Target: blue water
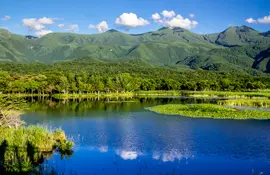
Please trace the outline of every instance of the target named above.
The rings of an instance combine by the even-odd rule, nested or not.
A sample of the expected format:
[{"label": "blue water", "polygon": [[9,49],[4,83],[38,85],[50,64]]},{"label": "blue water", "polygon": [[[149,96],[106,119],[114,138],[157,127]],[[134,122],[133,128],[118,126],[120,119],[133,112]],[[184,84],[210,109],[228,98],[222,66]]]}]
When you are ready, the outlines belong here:
[{"label": "blue water", "polygon": [[159,175],[163,174],[192,175],[235,175],[270,174],[270,120],[262,121],[248,120],[244,121],[230,120],[196,119],[184,117],[161,115],[145,110],[144,107],[167,103],[191,103],[192,101],[180,99],[156,99],[146,100],[140,99],[136,102],[116,103],[100,101],[90,102],[85,101],[81,102],[52,102],[42,103],[32,111],[27,113],[23,116],[23,120],[30,124],[44,124],[52,128],[60,126],[75,143],[74,152],[71,157],[62,159],[60,155],[56,154],[43,164],[53,167],[58,173],[71,174],[90,174],[103,175],[112,174],[149,175],[154,174]]}]

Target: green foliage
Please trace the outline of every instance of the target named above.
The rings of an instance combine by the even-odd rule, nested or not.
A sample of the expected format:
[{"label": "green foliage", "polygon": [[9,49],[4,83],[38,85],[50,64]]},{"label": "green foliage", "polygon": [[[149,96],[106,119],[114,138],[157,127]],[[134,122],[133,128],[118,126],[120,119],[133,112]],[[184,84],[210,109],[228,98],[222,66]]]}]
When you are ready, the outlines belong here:
[{"label": "green foliage", "polygon": [[[0,29],[0,62],[33,63],[33,62],[54,63],[77,59],[83,59],[89,63],[120,63],[128,61],[133,61],[142,60],[142,62],[153,65],[175,67],[182,70],[193,69],[199,69],[219,71],[248,73],[255,75],[270,71],[269,62],[269,57],[264,54],[265,49],[269,49],[270,39],[266,33],[260,33],[253,29],[246,26],[239,27],[231,27],[220,33],[214,34],[202,35],[196,34],[181,28],[168,29],[170,28],[163,28],[159,30],[135,35],[126,34],[113,30],[100,34],[86,35],[67,33],[52,33],[36,39],[28,39],[23,36],[13,34],[6,30]],[[265,57],[260,57],[262,53]],[[14,82],[18,86],[19,82]]]},{"label": "green foliage", "polygon": [[240,120],[247,119],[259,119],[257,120],[266,119],[270,119],[270,112],[261,111],[257,110],[240,110],[232,108],[228,108],[213,104],[189,104],[185,105],[179,104],[169,104],[167,105],[163,105],[151,107],[147,108],[147,109],[157,113],[171,115],[178,115],[191,117],[198,118],[203,118],[224,119],[236,119]]},{"label": "green foliage", "polygon": [[[48,130],[47,128],[35,126],[30,126],[28,127],[21,127],[17,129],[15,128],[4,128],[0,127],[0,134],[1,132],[0,139],[0,144],[4,141],[6,141],[8,146],[11,147],[26,148],[27,144],[31,144],[34,149],[41,151],[53,151],[56,146],[57,148],[58,142],[64,143],[67,140],[64,132],[58,130],[54,132]],[[62,135],[60,140],[59,135]]]},{"label": "green foliage", "polygon": [[10,64],[0,65],[0,67],[9,72],[0,72],[0,75],[3,75],[0,81],[0,93],[5,94],[28,94],[37,94],[41,95],[48,94],[88,94],[88,96],[96,93],[111,94],[121,92],[150,91],[161,90],[194,90],[205,91],[210,90],[221,91],[247,91],[265,89],[270,88],[270,76],[266,75],[256,76],[252,76],[244,74],[230,73],[219,73],[211,71],[204,71],[200,70],[179,72],[179,71],[162,67],[152,67],[148,65],[140,65],[141,62],[117,63],[104,63],[88,64],[81,60],[50,65],[37,64],[39,65]]},{"label": "green foliage", "polygon": [[127,92],[165,90],[165,91],[176,90],[194,90],[205,91],[209,90],[238,91],[247,91],[265,89],[270,88],[270,76],[263,76],[257,77],[234,74],[227,74],[202,71],[183,72],[179,72],[166,69],[152,69],[150,68],[142,72],[138,69],[131,68],[130,70],[122,69],[131,73],[121,73],[121,68],[114,71],[114,67],[110,67],[111,72],[106,72],[107,67],[102,68],[90,73],[83,70],[76,72],[69,71],[67,72],[60,72],[56,71],[37,74],[29,74],[25,75],[21,74],[7,74],[9,75],[1,80],[6,83],[0,84],[1,94],[18,94],[22,93],[21,97],[27,94],[38,94],[42,95],[47,94],[62,94],[66,97],[66,94],[79,94],[79,96],[92,96],[100,93],[105,96],[114,96],[114,93],[123,92],[121,93]]}]

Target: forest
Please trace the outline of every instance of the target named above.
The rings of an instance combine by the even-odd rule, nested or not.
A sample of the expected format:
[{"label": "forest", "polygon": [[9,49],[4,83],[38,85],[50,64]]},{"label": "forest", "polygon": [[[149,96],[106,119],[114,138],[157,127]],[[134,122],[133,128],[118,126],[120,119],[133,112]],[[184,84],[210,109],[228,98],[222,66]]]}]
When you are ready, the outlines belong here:
[{"label": "forest", "polygon": [[266,74],[259,76],[253,76],[246,74],[219,72],[200,70],[192,70],[180,71],[172,68],[156,67],[141,64],[136,62],[128,63],[89,63],[81,61],[71,61],[69,62],[56,63],[51,65],[38,63],[26,64],[17,64],[13,63],[0,65],[0,92],[4,94],[11,93],[40,94],[57,94],[61,93],[65,94],[72,93],[96,93],[103,92],[107,93],[114,92],[127,92],[157,90],[183,90],[202,91],[206,90],[225,91],[245,91],[266,89],[270,89],[270,76]]}]

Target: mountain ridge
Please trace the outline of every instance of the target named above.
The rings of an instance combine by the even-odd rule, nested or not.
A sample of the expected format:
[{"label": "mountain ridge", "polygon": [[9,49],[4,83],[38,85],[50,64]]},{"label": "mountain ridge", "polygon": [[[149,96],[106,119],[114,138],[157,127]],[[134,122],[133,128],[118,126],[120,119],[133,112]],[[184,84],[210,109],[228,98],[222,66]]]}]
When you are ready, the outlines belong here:
[{"label": "mountain ridge", "polygon": [[[89,57],[98,60],[108,62],[118,62],[124,60],[140,59],[153,65],[166,66],[187,66],[191,69],[220,70],[231,68],[237,70],[246,71],[253,70],[251,71],[270,72],[268,57],[262,57],[259,64],[256,64],[256,56],[265,50],[270,47],[270,42],[269,31],[264,32],[260,32],[248,26],[233,26],[219,33],[207,34],[197,34],[182,28],[161,28],[157,30],[139,34],[128,34],[112,29],[106,32],[99,34],[52,33],[48,34],[40,38],[28,37],[20,35],[14,34],[4,29],[0,29],[0,61],[4,62],[9,61],[9,62],[22,63],[36,62],[51,63]],[[253,52],[252,54],[247,52]]]}]

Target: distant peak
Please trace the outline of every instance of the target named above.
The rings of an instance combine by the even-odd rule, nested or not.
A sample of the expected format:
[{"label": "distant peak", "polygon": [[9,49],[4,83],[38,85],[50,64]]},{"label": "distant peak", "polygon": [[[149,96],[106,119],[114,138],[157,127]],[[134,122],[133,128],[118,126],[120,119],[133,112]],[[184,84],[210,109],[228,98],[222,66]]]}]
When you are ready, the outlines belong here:
[{"label": "distant peak", "polygon": [[243,29],[253,30],[256,31],[254,29],[248,26],[244,25],[239,27]]},{"label": "distant peak", "polygon": [[120,32],[114,29],[111,29],[106,32],[111,33]]},{"label": "distant peak", "polygon": [[37,39],[39,37],[28,35],[26,35],[25,38],[30,39]]},{"label": "distant peak", "polygon": [[163,27],[158,30],[159,31],[170,29],[167,27]]},{"label": "distant peak", "polygon": [[252,28],[245,25],[241,26],[232,26],[226,29],[225,31],[236,30],[234,31],[245,32],[256,31],[256,30]]},{"label": "distant peak", "polygon": [[172,29],[174,32],[184,32],[188,30],[185,29],[180,27],[176,27]]},{"label": "distant peak", "polygon": [[179,31],[183,31],[181,32],[186,31],[186,29],[179,27],[170,28],[168,27],[163,27],[158,30],[159,31],[166,30]]},{"label": "distant peak", "polygon": [[183,30],[185,29],[180,27],[177,27],[173,28],[173,30],[177,30],[182,29]]}]

